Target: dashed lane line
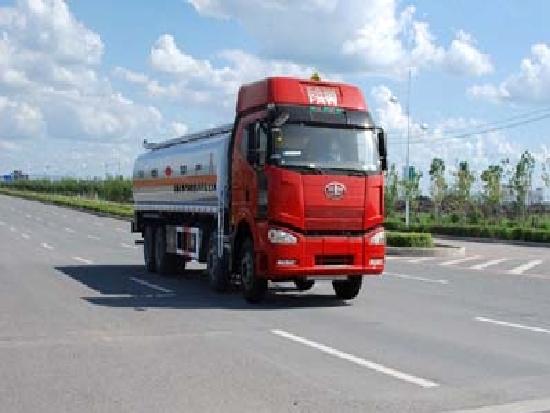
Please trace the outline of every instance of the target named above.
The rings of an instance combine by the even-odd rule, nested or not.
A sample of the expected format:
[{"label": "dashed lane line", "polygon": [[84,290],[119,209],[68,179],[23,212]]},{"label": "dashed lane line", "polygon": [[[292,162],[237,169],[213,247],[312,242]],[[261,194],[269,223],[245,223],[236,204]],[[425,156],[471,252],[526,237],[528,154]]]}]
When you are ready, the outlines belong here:
[{"label": "dashed lane line", "polygon": [[75,232],[72,228],[66,227],[65,226],[64,230],[69,233],[75,233]]},{"label": "dashed lane line", "polygon": [[150,288],[160,292],[173,294],[175,292],[174,291],[158,285],[154,284],[142,279],[134,277],[130,277],[130,281],[131,280],[141,285],[146,286]]},{"label": "dashed lane line", "polygon": [[92,235],[88,234],[90,235],[87,235],[88,240],[89,239],[98,241],[102,239],[96,236]]},{"label": "dashed lane line", "polygon": [[18,230],[14,227],[12,226],[11,226],[10,227],[10,231],[14,233]]},{"label": "dashed lane line", "polygon": [[470,269],[477,270],[481,270],[491,266],[497,265],[503,262],[507,261],[507,259],[503,258],[499,259],[496,259],[490,260],[486,262],[472,266],[471,265]]},{"label": "dashed lane line", "polygon": [[30,238],[30,237],[29,235],[25,233],[21,233],[21,237],[27,240],[31,239]]},{"label": "dashed lane line", "polygon": [[516,323],[509,322],[483,317],[475,317],[475,320],[480,322],[489,323],[501,326],[515,328],[539,333],[550,334],[550,330],[541,327],[524,325]]},{"label": "dashed lane line", "polygon": [[80,257],[76,256],[71,258],[74,260],[88,265],[90,265],[94,263],[92,262],[94,261],[90,260]]},{"label": "dashed lane line", "polygon": [[520,275],[533,268],[540,265],[544,261],[540,260],[532,260],[509,271],[510,274],[519,275]]},{"label": "dashed lane line", "polygon": [[0,221],[0,226],[4,226],[7,224],[3,221]]},{"label": "dashed lane line", "polygon": [[121,247],[126,248],[132,249],[135,248],[135,247],[129,244],[125,243],[120,243]]},{"label": "dashed lane line", "polygon": [[445,285],[449,284],[449,281],[444,279],[434,279],[417,276],[388,272],[384,272],[384,275],[403,279],[423,282],[430,283],[441,284]]},{"label": "dashed lane line", "polygon": [[440,263],[441,266],[447,266],[459,264],[464,262],[476,260],[482,257],[478,255],[473,255],[475,256],[463,257],[465,258],[455,259],[451,260]]},{"label": "dashed lane line", "polygon": [[353,355],[299,336],[293,334],[282,330],[275,329],[270,331],[276,335],[287,339],[316,349],[322,352],[375,371],[392,377],[425,388],[439,387],[438,383],[409,374],[400,371]]},{"label": "dashed lane line", "polygon": [[53,250],[54,249],[53,246],[50,245],[44,242],[40,244],[42,245],[41,246],[45,249],[49,250]]}]

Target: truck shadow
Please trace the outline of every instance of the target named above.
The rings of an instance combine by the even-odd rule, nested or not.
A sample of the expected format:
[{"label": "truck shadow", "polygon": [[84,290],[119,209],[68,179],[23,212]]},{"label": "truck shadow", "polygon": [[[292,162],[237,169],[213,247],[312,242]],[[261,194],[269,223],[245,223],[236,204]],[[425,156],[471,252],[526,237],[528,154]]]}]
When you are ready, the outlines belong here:
[{"label": "truck shadow", "polygon": [[271,287],[266,298],[262,303],[254,305],[246,303],[236,289],[227,293],[217,294],[211,291],[202,270],[187,270],[184,274],[171,277],[164,277],[148,273],[143,266],[133,265],[87,265],[83,266],[59,266],[55,268],[58,272],[79,282],[102,295],[81,298],[95,305],[122,308],[134,308],[142,311],[148,308],[197,309],[221,308],[235,310],[259,311],[294,308],[338,307],[350,305],[346,302],[338,299],[332,294],[315,294],[315,287],[311,292],[301,293],[294,288],[286,287]]}]

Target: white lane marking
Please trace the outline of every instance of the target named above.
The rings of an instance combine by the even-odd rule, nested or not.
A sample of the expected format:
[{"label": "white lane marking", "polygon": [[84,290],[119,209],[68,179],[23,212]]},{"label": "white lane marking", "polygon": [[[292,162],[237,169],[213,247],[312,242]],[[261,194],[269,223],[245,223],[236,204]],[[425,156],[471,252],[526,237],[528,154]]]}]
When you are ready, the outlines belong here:
[{"label": "white lane marking", "polygon": [[29,235],[25,233],[21,233],[21,237],[28,240],[29,238],[30,240],[30,236]]},{"label": "white lane marking", "polygon": [[342,359],[395,378],[426,388],[438,387],[440,385],[432,381],[414,376],[382,365],[338,350],[333,348],[284,331],[275,329],[271,331],[273,334],[319,350],[325,353]]},{"label": "white lane marking", "polygon": [[538,399],[515,402],[500,405],[482,406],[484,407],[462,410],[458,410],[449,413],[540,413],[550,410],[550,398],[548,399]]},{"label": "white lane marking", "polygon": [[529,270],[539,265],[544,261],[540,260],[532,260],[509,271],[510,274],[520,275]]},{"label": "white lane marking", "polygon": [[502,326],[516,328],[536,332],[541,333],[550,334],[550,330],[539,327],[533,326],[529,326],[516,323],[507,322],[484,317],[475,317],[475,320],[482,322],[495,324]]},{"label": "white lane marking", "polygon": [[441,266],[445,266],[454,265],[464,262],[475,260],[481,258],[481,256],[477,255],[473,255],[475,256],[471,256],[458,259],[454,259],[449,261],[446,261],[440,264]]},{"label": "white lane marking", "polygon": [[399,256],[392,256],[386,255],[385,259],[388,260],[398,260],[402,259],[407,257]]},{"label": "white lane marking", "polygon": [[7,224],[3,221],[0,221],[0,226],[4,226]]},{"label": "white lane marking", "polygon": [[99,237],[91,235],[88,235],[87,238],[93,240],[98,240],[99,242],[100,238]]},{"label": "white lane marking", "polygon": [[41,246],[45,249],[49,250],[53,250],[54,248],[50,245],[44,242],[40,244],[42,245]]},{"label": "white lane marking", "polygon": [[74,233],[76,232],[72,229],[68,227],[66,227],[64,228],[66,232],[70,233]]},{"label": "white lane marking", "polygon": [[15,227],[11,226],[10,227],[10,231],[12,232],[16,232],[17,231]]},{"label": "white lane marking", "polygon": [[41,217],[35,217],[35,220],[39,222],[42,222],[43,221]]},{"label": "white lane marking", "polygon": [[28,214],[26,214],[25,217],[29,219],[33,218],[32,217],[32,215]]},{"label": "white lane marking", "polygon": [[497,265],[505,261],[507,261],[507,259],[503,258],[501,259],[496,259],[492,260],[479,264],[475,265],[469,268],[472,269],[477,270],[481,270],[487,268],[487,267]]},{"label": "white lane marking", "polygon": [[136,247],[126,243],[121,243],[121,245],[120,243],[121,247],[126,248],[136,248]]},{"label": "white lane marking", "polygon": [[75,260],[85,264],[89,265],[93,264],[93,261],[80,257],[76,256],[75,257],[71,257]]},{"label": "white lane marking", "polygon": [[174,293],[174,291],[155,284],[149,282],[145,280],[134,277],[130,277],[130,281],[131,280],[137,283],[155,290],[165,293]]},{"label": "white lane marking", "polygon": [[384,275],[400,278],[410,280],[420,281],[423,282],[441,284],[445,284],[445,285],[449,283],[449,281],[444,279],[436,279],[426,278],[422,277],[396,273],[388,272],[384,272]]},{"label": "white lane marking", "polygon": [[436,257],[421,257],[419,258],[418,258],[407,260],[407,262],[412,263],[421,263],[427,261],[433,260]]}]

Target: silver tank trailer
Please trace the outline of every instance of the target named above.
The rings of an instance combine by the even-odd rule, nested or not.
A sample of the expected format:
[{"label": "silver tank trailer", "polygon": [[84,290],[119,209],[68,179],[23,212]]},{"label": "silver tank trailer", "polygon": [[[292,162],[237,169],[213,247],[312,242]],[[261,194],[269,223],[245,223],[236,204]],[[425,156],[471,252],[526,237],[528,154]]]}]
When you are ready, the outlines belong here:
[{"label": "silver tank trailer", "polygon": [[134,183],[134,202],[136,211],[156,211],[187,212],[217,214],[226,203],[228,179],[228,155],[232,124],[217,128],[204,131],[174,139],[165,142],[153,144],[145,142],[144,147],[149,150],[137,158],[134,165],[133,175]]}]

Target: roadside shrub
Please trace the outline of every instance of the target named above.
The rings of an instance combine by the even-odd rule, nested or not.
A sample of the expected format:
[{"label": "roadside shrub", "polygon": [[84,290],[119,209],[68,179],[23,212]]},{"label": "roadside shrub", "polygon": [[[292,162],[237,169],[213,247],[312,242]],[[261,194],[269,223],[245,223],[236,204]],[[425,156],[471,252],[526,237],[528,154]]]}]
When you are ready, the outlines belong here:
[{"label": "roadside shrub", "polygon": [[407,247],[424,248],[428,248],[433,247],[433,240],[431,234],[427,233],[401,232],[398,232],[386,231],[386,241],[388,246],[399,247]]}]

